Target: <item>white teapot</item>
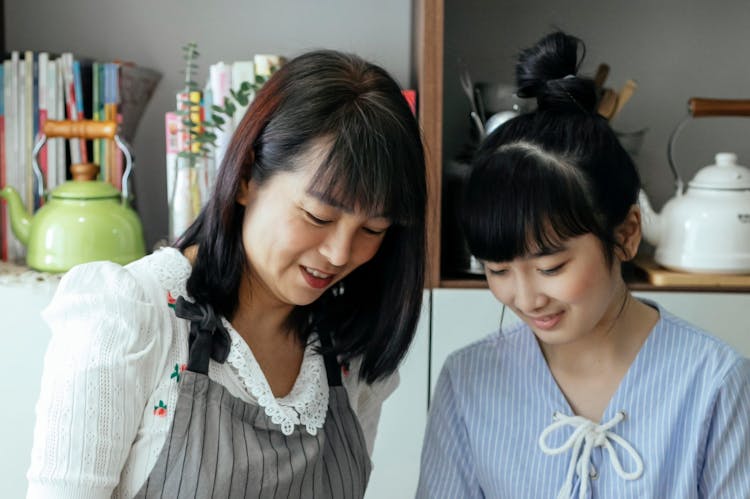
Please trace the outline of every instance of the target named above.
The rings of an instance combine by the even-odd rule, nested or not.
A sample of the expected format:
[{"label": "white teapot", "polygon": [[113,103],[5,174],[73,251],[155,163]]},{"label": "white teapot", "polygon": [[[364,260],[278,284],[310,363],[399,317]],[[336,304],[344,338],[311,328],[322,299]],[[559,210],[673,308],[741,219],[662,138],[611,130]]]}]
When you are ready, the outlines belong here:
[{"label": "white teapot", "polygon": [[675,196],[664,205],[660,215],[652,209],[645,192],[641,191],[638,198],[642,214],[643,233],[647,241],[656,247],[655,261],[665,267],[686,272],[736,274],[750,273],[750,168],[738,165],[736,155],[732,153],[720,153],[715,156],[716,164],[702,168],[689,183],[687,189],[683,194],[680,181]]}]

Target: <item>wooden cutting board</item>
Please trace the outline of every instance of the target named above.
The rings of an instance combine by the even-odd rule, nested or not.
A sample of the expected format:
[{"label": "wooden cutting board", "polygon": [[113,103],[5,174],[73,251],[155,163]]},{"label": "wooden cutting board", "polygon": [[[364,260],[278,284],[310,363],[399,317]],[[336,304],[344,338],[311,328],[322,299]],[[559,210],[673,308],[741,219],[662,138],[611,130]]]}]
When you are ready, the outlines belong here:
[{"label": "wooden cutting board", "polygon": [[645,257],[637,257],[634,262],[635,266],[652,285],[659,286],[704,289],[709,288],[746,289],[750,289],[750,274],[710,274],[679,272],[667,269],[654,262],[651,258]]}]

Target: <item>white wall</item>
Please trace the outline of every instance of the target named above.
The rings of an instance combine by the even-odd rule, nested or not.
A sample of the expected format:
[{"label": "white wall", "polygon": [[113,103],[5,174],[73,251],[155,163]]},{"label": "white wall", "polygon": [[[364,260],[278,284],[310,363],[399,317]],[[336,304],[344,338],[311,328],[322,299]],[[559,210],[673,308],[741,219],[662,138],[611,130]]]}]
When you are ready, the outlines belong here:
[{"label": "white wall", "polygon": [[230,61],[250,58],[257,53],[274,53],[291,56],[312,48],[330,48],[354,52],[383,66],[405,87],[411,85],[411,44],[412,8],[410,0],[273,0],[216,0],[199,2],[195,0],[5,0],[5,46],[7,50],[70,51],[76,54],[103,60],[122,59],[159,70],[164,76],[141,122],[133,144],[136,158],[135,187],[148,247],[166,235],[168,229],[165,169],[164,113],[175,107],[175,93],[180,87],[182,64],[181,47],[188,41],[198,42],[200,54],[200,74],[205,78],[207,65],[219,60]]}]

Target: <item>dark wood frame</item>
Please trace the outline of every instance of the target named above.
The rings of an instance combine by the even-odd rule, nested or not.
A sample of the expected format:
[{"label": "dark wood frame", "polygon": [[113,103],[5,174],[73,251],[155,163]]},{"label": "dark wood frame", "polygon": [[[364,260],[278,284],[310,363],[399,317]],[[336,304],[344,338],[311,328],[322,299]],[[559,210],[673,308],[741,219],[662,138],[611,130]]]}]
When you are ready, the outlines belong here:
[{"label": "dark wood frame", "polygon": [[4,55],[6,43],[5,42],[5,30],[4,7],[4,0],[0,0],[0,54]]}]

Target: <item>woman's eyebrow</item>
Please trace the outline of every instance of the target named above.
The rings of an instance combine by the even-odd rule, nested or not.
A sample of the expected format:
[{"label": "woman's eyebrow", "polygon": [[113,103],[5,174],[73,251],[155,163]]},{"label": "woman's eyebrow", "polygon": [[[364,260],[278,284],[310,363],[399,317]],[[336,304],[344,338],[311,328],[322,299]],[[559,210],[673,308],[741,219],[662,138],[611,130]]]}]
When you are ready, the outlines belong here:
[{"label": "woman's eyebrow", "polygon": [[562,252],[568,249],[565,245],[560,245],[562,246],[550,247],[546,246],[541,248],[535,252],[530,254],[528,258],[535,258],[554,255]]},{"label": "woman's eyebrow", "polygon": [[[334,208],[350,214],[354,214],[355,210],[351,207],[345,205],[340,201],[330,196],[318,191],[307,191],[307,194],[319,201]],[[381,218],[387,220],[391,220],[384,213],[380,212],[376,213],[367,213],[368,218]]]}]

